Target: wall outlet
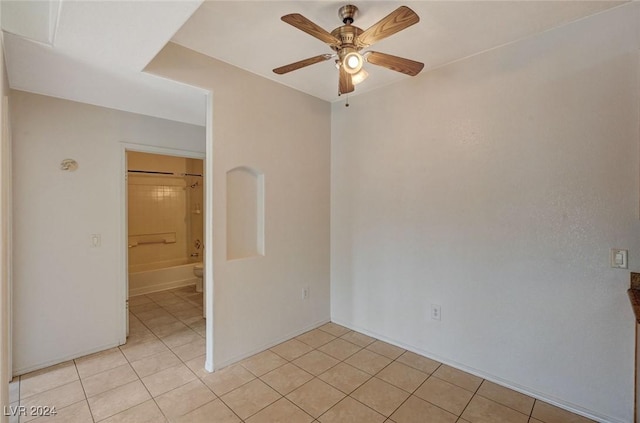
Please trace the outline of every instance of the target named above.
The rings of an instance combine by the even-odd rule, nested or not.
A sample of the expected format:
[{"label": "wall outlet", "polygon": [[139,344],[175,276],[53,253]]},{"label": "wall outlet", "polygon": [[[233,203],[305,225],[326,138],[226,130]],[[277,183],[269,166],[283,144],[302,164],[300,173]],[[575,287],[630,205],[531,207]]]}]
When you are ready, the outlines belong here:
[{"label": "wall outlet", "polygon": [[434,320],[440,321],[441,319],[441,306],[436,304],[431,304],[431,319]]},{"label": "wall outlet", "polygon": [[303,300],[307,300],[309,297],[310,292],[309,287],[303,287],[302,291],[302,295],[301,296]]}]

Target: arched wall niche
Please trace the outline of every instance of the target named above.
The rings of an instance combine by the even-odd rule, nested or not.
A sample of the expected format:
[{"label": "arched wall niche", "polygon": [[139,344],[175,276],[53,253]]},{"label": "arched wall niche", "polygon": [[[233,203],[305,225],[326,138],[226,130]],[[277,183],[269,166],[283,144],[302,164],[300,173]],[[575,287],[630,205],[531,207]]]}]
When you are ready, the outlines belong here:
[{"label": "arched wall niche", "polygon": [[264,173],[258,170],[247,166],[238,166],[226,172],[227,219],[227,260],[234,260],[261,256],[265,256],[264,221]]}]

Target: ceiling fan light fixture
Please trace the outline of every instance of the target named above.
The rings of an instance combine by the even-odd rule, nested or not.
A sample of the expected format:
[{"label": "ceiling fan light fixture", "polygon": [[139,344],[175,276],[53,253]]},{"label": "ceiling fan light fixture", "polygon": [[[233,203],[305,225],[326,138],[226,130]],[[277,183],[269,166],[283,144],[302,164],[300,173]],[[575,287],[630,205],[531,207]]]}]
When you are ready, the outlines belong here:
[{"label": "ceiling fan light fixture", "polygon": [[346,72],[352,75],[357,74],[362,68],[364,63],[364,59],[362,55],[356,51],[351,51],[344,56],[342,63]]},{"label": "ceiling fan light fixture", "polygon": [[369,76],[368,72],[364,69],[361,69],[360,71],[355,74],[352,75],[352,82],[355,86],[356,85],[362,82]]},{"label": "ceiling fan light fixture", "polygon": [[347,94],[353,92],[356,84],[360,83],[366,79],[368,74],[363,68],[365,61],[372,65],[384,67],[391,70],[413,76],[417,75],[424,67],[423,63],[383,53],[372,51],[368,51],[361,54],[360,51],[368,48],[373,44],[389,37],[419,22],[421,18],[407,6],[401,6],[365,30],[352,25],[358,10],[356,6],[348,4],[339,9],[339,15],[344,25],[340,26],[329,32],[298,13],[293,13],[282,16],[281,20],[327,44],[336,54],[327,54],[315,56],[274,69],[273,72],[280,75],[334,58],[336,67],[338,71],[338,95]]}]

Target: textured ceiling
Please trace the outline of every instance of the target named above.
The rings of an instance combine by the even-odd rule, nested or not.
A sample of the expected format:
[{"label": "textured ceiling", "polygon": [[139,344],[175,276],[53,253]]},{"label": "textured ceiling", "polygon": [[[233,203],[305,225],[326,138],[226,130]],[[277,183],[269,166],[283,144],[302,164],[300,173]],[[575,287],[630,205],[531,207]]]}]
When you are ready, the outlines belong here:
[{"label": "textured ceiling", "polygon": [[[298,12],[329,31],[342,24],[336,14],[343,1],[246,1],[154,0],[104,1],[83,0],[15,1],[1,0],[1,10],[5,52],[9,81],[12,88],[138,113],[200,125],[205,123],[205,93],[199,89],[144,73],[143,69],[169,40],[173,42],[328,101],[337,100],[337,72],[331,60],[281,76],[274,74],[271,69],[299,60],[331,51],[325,44],[280,20],[281,15]],[[360,11],[354,24],[365,29],[403,4],[412,8],[422,18],[419,23],[374,45],[375,50],[425,62],[423,73],[440,66],[550,29],[624,3],[619,1],[356,1]],[[369,79],[356,87],[355,95],[410,77],[368,64]]]},{"label": "textured ceiling", "polygon": [[[291,13],[300,13],[329,32],[342,24],[338,16],[338,10],[346,1],[205,1],[173,38],[173,42],[328,101],[337,100],[338,71],[331,60],[283,75],[275,75],[271,69],[296,61],[321,54],[333,52],[324,43],[280,20],[281,16]],[[573,21],[623,3],[614,1],[475,1],[357,1],[353,3],[360,9],[354,25],[366,29],[401,5],[407,5],[420,16],[420,22],[374,45],[371,49],[426,63],[423,72],[451,62]],[[371,90],[410,77],[368,63],[369,79],[357,86],[354,94]]]}]

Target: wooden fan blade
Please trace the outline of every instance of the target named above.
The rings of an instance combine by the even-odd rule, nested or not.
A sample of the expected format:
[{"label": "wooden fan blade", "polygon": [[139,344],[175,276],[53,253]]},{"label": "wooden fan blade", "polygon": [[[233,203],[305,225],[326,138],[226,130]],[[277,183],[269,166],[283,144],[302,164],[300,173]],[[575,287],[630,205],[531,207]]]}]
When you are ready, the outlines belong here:
[{"label": "wooden fan blade", "polygon": [[296,62],[274,69],[273,68],[273,72],[280,75],[308,66],[325,61],[331,58],[333,56],[330,54],[323,54]]},{"label": "wooden fan blade", "polygon": [[345,70],[341,65],[339,76],[339,94],[346,94],[354,91],[354,85],[352,81],[351,75],[345,71]]},{"label": "wooden fan blade", "polygon": [[412,10],[405,6],[401,6],[384,18],[360,34],[357,38],[356,43],[362,47],[367,47],[404,29],[419,22],[419,16]]},{"label": "wooden fan blade", "polygon": [[331,34],[322,28],[300,14],[295,13],[286,15],[280,18],[285,22],[301,30],[326,43],[330,45],[340,45],[341,40]]},{"label": "wooden fan blade", "polygon": [[372,64],[385,67],[392,70],[412,76],[416,76],[423,69],[424,65],[423,63],[404,58],[377,52],[369,52],[365,55],[367,62],[372,63]]}]

